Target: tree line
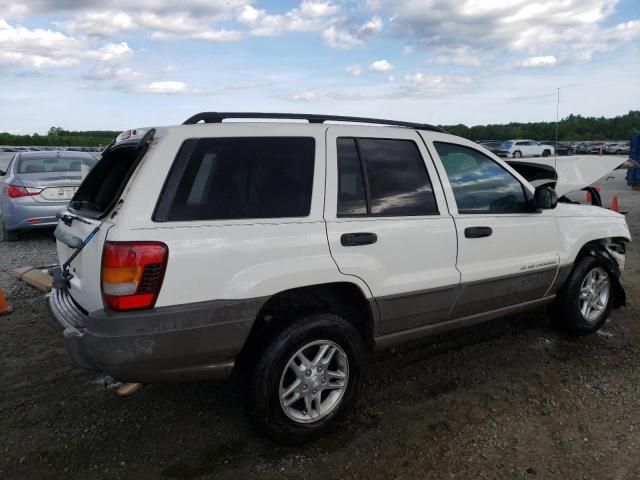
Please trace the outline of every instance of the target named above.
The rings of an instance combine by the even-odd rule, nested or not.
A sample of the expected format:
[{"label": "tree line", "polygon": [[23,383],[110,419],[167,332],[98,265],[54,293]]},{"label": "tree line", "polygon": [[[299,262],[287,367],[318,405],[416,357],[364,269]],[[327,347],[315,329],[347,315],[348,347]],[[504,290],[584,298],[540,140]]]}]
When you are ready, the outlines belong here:
[{"label": "tree line", "polygon": [[[584,117],[580,115],[570,115],[558,122],[558,140],[563,141],[596,140],[628,140],[633,132],[640,131],[640,111],[631,111],[627,114],[611,118],[599,117]],[[451,133],[472,140],[503,140],[517,138],[521,138],[537,140],[552,140],[556,138],[556,122],[513,123],[505,124],[478,125],[469,127],[463,124],[442,126]],[[0,145],[41,146],[106,146],[121,132],[117,131],[69,131],[59,127],[51,127],[46,135],[16,135],[0,131]]]},{"label": "tree line", "polygon": [[59,127],[51,127],[46,135],[41,135],[37,133],[30,135],[16,135],[5,132],[0,132],[0,145],[15,146],[70,146],[89,147],[106,146],[122,132],[118,131],[69,131]]},{"label": "tree line", "polygon": [[[627,114],[611,118],[599,117],[584,117],[580,115],[571,115],[558,121],[558,140],[563,141],[598,140],[629,140],[632,134],[640,130],[640,111],[631,111]],[[473,140],[503,140],[520,138],[538,140],[554,140],[556,136],[556,122],[549,122],[513,123],[503,124],[480,125],[469,127],[463,124],[457,125],[444,126],[447,132]]]}]

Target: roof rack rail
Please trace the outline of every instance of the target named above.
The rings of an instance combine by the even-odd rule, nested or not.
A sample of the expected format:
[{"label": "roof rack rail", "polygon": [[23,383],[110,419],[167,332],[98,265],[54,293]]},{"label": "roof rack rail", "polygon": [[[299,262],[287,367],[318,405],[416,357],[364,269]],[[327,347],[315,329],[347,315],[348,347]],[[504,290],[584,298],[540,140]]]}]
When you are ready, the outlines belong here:
[{"label": "roof rack rail", "polygon": [[323,123],[331,121],[341,122],[364,123],[403,127],[447,133],[443,128],[427,124],[372,118],[347,116],[293,113],[241,112],[201,112],[189,118],[182,125],[189,125],[196,124],[200,122],[209,123],[220,123],[226,119],[283,119],[306,120],[310,123]]}]

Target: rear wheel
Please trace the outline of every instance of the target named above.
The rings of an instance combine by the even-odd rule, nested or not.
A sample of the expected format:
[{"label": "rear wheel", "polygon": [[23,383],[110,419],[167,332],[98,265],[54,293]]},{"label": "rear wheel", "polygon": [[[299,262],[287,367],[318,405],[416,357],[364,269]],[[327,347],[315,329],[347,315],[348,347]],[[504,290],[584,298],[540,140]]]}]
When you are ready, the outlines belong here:
[{"label": "rear wheel", "polygon": [[549,157],[551,154],[550,150],[546,149],[543,152],[542,156],[545,157]]},{"label": "rear wheel", "polygon": [[513,153],[513,157],[516,158],[521,158],[522,156],[522,155],[521,151],[516,151]]},{"label": "rear wheel", "polygon": [[552,316],[558,325],[569,332],[579,335],[595,333],[604,323],[612,310],[613,292],[611,274],[594,257],[586,257],[576,266],[570,277],[560,291],[557,299],[551,311]]},{"label": "rear wheel", "polygon": [[18,232],[13,230],[7,230],[2,222],[0,222],[0,241],[13,242],[18,240],[19,239],[18,234]]},{"label": "rear wheel", "polygon": [[324,313],[307,315],[294,320],[272,337],[259,356],[253,371],[247,398],[250,416],[259,429],[276,442],[289,445],[296,445],[316,439],[334,426],[353,406],[360,388],[363,366],[363,351],[362,340],[353,326],[337,315]]}]

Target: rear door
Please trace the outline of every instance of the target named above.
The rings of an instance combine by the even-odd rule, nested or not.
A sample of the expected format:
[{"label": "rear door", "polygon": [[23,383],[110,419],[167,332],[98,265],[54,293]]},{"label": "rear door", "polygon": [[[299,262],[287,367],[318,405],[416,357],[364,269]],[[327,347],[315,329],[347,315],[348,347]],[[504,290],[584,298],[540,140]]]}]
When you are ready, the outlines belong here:
[{"label": "rear door", "polygon": [[530,199],[532,195],[530,188],[519,175],[506,166],[473,147],[473,143],[446,134],[423,134],[433,155],[444,186],[449,206],[457,227],[458,249],[457,267],[461,273],[461,286],[460,295],[451,316],[460,317],[539,299],[545,296],[554,281],[559,264],[557,224],[552,212],[548,210],[539,213],[532,211]]},{"label": "rear door", "polygon": [[367,283],[378,305],[381,319],[376,335],[387,334],[439,322],[446,319],[456,297],[461,274],[456,269],[456,235],[454,223],[447,210],[445,198],[434,167],[418,134],[410,129],[338,126],[327,129],[327,173],[325,207],[325,218],[331,253],[342,274],[355,276]]}]

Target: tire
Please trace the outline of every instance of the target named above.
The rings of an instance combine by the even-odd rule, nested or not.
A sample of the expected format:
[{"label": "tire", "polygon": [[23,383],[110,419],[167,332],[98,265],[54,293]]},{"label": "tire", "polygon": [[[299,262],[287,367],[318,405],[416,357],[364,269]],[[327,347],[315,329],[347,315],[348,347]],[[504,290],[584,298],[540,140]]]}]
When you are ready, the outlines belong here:
[{"label": "tire", "polygon": [[[268,437],[278,443],[294,446],[314,440],[326,433],[354,406],[361,385],[364,359],[363,341],[353,326],[341,317],[327,313],[316,313],[303,316],[293,320],[271,337],[258,356],[251,377],[246,399],[249,416],[257,427]],[[307,359],[306,370],[301,370],[300,351]],[[318,363],[312,363],[324,346],[327,350]],[[281,400],[281,392],[291,389],[294,384],[299,385]],[[285,407],[285,402],[292,402],[289,406]],[[345,376],[337,378],[341,372]]]},{"label": "tire", "polygon": [[522,155],[521,151],[514,151],[513,156],[513,158],[522,158]]},{"label": "tire", "polygon": [[9,230],[6,229],[3,223],[0,222],[0,241],[10,242],[14,242],[19,240],[18,232],[17,231]]},{"label": "tire", "polygon": [[[574,269],[564,286],[560,289],[558,296],[551,309],[551,315],[555,323],[565,331],[577,335],[585,335],[595,333],[605,323],[612,309],[614,291],[611,275],[598,260],[593,257],[589,256],[582,259]],[[591,308],[584,306],[590,302]],[[582,298],[588,294],[590,298]],[[602,287],[606,284],[606,288]]]},{"label": "tire", "polygon": [[550,150],[547,149],[543,151],[542,156],[545,157],[549,157],[551,154]]}]

